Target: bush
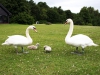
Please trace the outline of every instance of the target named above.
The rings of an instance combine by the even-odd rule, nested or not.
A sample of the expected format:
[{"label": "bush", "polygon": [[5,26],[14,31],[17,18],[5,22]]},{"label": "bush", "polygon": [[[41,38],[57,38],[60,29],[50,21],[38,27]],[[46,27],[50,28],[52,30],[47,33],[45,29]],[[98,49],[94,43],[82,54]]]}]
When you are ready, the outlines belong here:
[{"label": "bush", "polygon": [[21,13],[17,13],[19,14],[13,17],[12,18],[12,22],[22,24],[33,24],[34,20],[34,18],[25,12]]},{"label": "bush", "polygon": [[53,23],[49,22],[46,22],[46,25],[51,25]]},{"label": "bush", "polygon": [[45,20],[39,20],[39,21],[40,24],[44,24],[48,22]]}]

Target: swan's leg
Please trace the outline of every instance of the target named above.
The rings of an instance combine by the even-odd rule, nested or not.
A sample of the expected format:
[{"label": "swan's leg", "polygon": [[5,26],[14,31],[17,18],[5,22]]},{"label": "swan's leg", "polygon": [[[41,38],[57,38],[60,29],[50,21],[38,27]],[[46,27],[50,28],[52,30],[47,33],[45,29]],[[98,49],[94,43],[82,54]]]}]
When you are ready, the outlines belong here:
[{"label": "swan's leg", "polygon": [[79,54],[78,47],[76,47],[76,51],[75,49],[74,53]]},{"label": "swan's leg", "polygon": [[24,49],[23,46],[21,46],[22,50],[23,54],[24,53]]},{"label": "swan's leg", "polygon": [[82,52],[80,52],[78,51],[78,47],[76,47],[76,54],[81,55],[84,53],[84,48],[82,48]]},{"label": "swan's leg", "polygon": [[82,48],[82,53],[84,53],[84,48]]},{"label": "swan's leg", "polygon": [[78,47],[75,48],[77,49],[70,53],[77,54],[79,53],[78,48]]},{"label": "swan's leg", "polygon": [[78,48],[77,46],[76,49],[74,52],[75,53],[79,53]]},{"label": "swan's leg", "polygon": [[16,53],[18,54],[18,50],[16,45],[15,47],[14,45]]},{"label": "swan's leg", "polygon": [[23,46],[21,46],[23,54],[24,53],[28,53],[30,52],[25,52]]},{"label": "swan's leg", "polygon": [[78,54],[78,47],[76,47],[76,51]]}]

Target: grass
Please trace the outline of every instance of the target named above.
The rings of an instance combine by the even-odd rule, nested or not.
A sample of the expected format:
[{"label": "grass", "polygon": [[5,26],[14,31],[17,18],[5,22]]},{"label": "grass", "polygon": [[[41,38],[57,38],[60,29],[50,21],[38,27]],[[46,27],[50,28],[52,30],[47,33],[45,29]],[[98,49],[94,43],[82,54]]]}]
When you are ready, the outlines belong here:
[{"label": "grass", "polygon": [[[78,56],[80,55],[71,54],[71,51],[75,50],[75,47],[70,46],[66,44],[64,40],[66,35],[69,28],[69,25],[64,26],[63,24],[44,25],[44,24],[42,25],[35,25],[37,29],[38,33],[33,32],[35,31],[30,31],[30,34],[33,40],[33,44],[36,44],[38,41],[40,44],[40,46],[38,50],[28,50],[27,47],[24,47],[25,49],[29,51],[29,53],[27,54],[17,55],[14,49],[14,47],[10,46],[4,46],[0,45],[0,75],[99,75],[100,71],[100,58],[99,60],[100,54],[100,47],[89,47],[85,48],[85,52],[84,55]],[[25,35],[25,30],[28,26],[28,25],[10,24],[5,24],[7,25],[1,24],[0,27],[0,44],[2,44],[7,38],[7,36],[16,34]],[[74,30],[73,35],[81,33],[87,35],[93,39],[95,43],[100,45],[100,27],[96,26],[95,27],[91,26],[75,26]],[[50,53],[45,53],[43,49],[44,44],[45,45],[48,45],[52,47],[52,52]],[[21,49],[19,46],[19,51],[21,51]],[[81,48],[80,49],[81,51]]]}]

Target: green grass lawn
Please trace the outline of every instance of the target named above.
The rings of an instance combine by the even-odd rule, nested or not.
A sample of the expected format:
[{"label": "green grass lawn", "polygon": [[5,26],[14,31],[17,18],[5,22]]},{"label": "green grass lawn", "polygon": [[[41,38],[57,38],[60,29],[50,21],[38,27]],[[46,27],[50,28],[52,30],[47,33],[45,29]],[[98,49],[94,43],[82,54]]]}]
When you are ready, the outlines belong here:
[{"label": "green grass lawn", "polygon": [[[65,42],[64,40],[69,28],[69,25],[64,26],[63,24],[57,24],[47,25],[41,24],[43,25],[35,25],[37,29],[38,33],[33,32],[31,29],[30,34],[33,40],[33,44],[40,43],[40,46],[38,50],[28,50],[27,47],[23,47],[26,48],[24,49],[30,52],[27,54],[17,55],[15,51],[13,46],[4,46],[0,45],[0,75],[99,75],[100,73],[100,47],[86,47],[85,49],[85,53],[82,55],[71,54],[71,51],[75,50],[75,47],[65,44]],[[25,35],[25,31],[28,26],[28,25],[11,24],[3,25],[5,24],[0,24],[0,44],[2,44],[7,38],[7,36],[18,34],[23,35]],[[94,26],[78,26],[76,25],[74,29],[73,35],[78,34],[83,34],[87,35],[93,39],[96,44],[100,45],[100,27],[98,26],[92,27]],[[50,53],[45,53],[43,49],[44,44],[45,45],[48,45],[52,47],[52,52]],[[21,52],[21,48],[19,46],[19,52]],[[80,48],[79,48],[80,50],[82,49]]]}]

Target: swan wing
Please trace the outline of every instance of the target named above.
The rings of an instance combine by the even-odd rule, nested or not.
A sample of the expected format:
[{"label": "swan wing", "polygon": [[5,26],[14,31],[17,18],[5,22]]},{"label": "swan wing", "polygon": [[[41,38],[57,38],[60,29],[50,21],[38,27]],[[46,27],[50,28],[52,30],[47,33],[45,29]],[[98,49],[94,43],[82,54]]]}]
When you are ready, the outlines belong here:
[{"label": "swan wing", "polygon": [[72,35],[71,40],[79,42],[93,42],[92,39],[87,36],[82,34],[78,34],[78,35],[73,36]]},{"label": "swan wing", "polygon": [[78,47],[79,46],[83,46],[84,47],[93,45],[93,43],[92,39],[87,36],[82,34],[78,34],[78,35],[73,36],[69,39],[68,43],[71,45]]},{"label": "swan wing", "polygon": [[29,40],[24,36],[20,35],[11,35],[13,36],[9,36],[9,37],[5,42],[5,44],[10,45],[25,45],[29,44]]}]

